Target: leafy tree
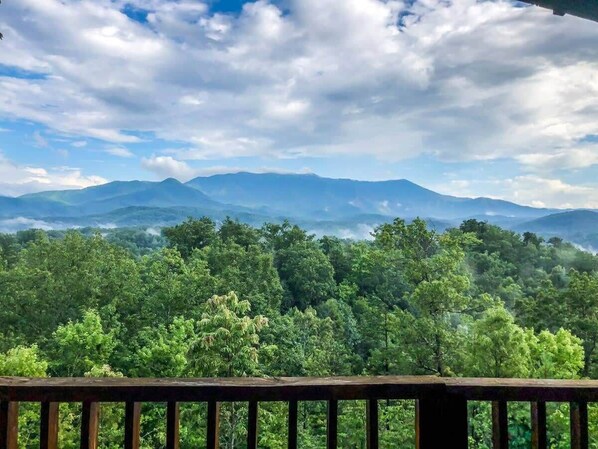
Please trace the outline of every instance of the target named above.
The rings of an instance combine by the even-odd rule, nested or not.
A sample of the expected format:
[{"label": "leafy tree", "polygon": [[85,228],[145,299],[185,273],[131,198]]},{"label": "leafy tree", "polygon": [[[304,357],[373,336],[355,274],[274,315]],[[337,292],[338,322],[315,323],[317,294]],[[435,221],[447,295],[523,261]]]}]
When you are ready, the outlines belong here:
[{"label": "leafy tree", "polygon": [[338,337],[334,323],[331,318],[321,318],[312,307],[302,311],[295,308],[288,313],[271,321],[271,324],[264,334],[264,339],[269,345],[266,354],[268,372],[281,376],[317,376],[337,374],[348,374],[351,369],[352,360],[347,347]]},{"label": "leafy tree", "polygon": [[136,343],[138,347],[134,357],[134,367],[131,371],[134,376],[147,377],[184,377],[189,371],[188,354],[192,344],[196,338],[194,321],[176,317],[173,322],[167,326],[162,324],[157,327],[149,327],[142,330],[137,338]]},{"label": "leafy tree", "polygon": [[116,346],[115,335],[115,330],[105,332],[102,326],[102,321],[97,311],[93,310],[87,310],[80,321],[74,322],[59,326],[55,332],[50,347],[51,371],[60,376],[82,376],[95,368],[100,367],[108,363]]},{"label": "leafy tree", "polygon": [[324,236],[320,240],[321,249],[328,258],[334,270],[334,277],[337,284],[342,283],[351,273],[353,263],[351,251],[351,246],[350,242],[342,240],[336,237]]},{"label": "leafy tree", "polygon": [[313,240],[313,236],[307,234],[307,232],[296,225],[291,225],[289,221],[285,220],[282,224],[266,223],[260,230],[261,237],[267,249],[276,252],[288,248],[295,244],[305,243]]},{"label": "leafy tree", "polygon": [[229,240],[225,243],[217,243],[205,249],[202,253],[197,253],[194,257],[201,257],[206,259],[212,274],[218,278],[218,287],[211,293],[222,294],[234,291],[250,303],[252,313],[272,315],[280,312],[281,303],[283,295],[283,289],[273,261],[273,256],[258,245],[250,245],[246,247]]},{"label": "leafy tree", "polygon": [[564,292],[565,312],[564,317],[567,325],[576,336],[582,339],[585,355],[583,373],[584,376],[590,376],[593,372],[593,363],[598,342],[598,276],[594,274],[574,272],[570,274],[570,283],[567,290]]},{"label": "leafy tree", "polygon": [[192,253],[194,249],[201,249],[215,242],[217,235],[215,223],[207,217],[199,219],[189,218],[184,222],[173,227],[164,228],[162,231],[163,235],[167,238],[171,246],[176,247],[180,252],[183,258],[187,259]]},{"label": "leafy tree", "polygon": [[142,268],[141,277],[144,287],[143,291],[145,298],[141,306],[142,325],[155,324],[168,324],[176,317],[183,316],[198,318],[200,314],[200,306],[211,296],[218,291],[219,280],[212,275],[205,259],[195,255],[185,261],[176,249],[165,248],[144,258],[141,263]]},{"label": "leafy tree", "polygon": [[546,330],[541,332],[536,336],[528,332],[528,343],[530,347],[532,360],[531,375],[537,378],[560,379],[574,379],[579,378],[584,366],[584,352],[582,341],[567,330],[561,328],[554,334]]},{"label": "leafy tree", "polygon": [[225,243],[231,242],[239,245],[245,248],[260,244],[260,234],[256,229],[244,223],[239,222],[238,220],[234,220],[227,216],[218,230],[218,235],[221,241]]},{"label": "leafy tree", "polygon": [[310,306],[316,306],[333,296],[335,288],[334,271],[328,258],[314,242],[305,242],[292,245],[277,252],[276,262],[283,287],[285,288],[284,309],[287,310],[293,307],[303,310]]},{"label": "leafy tree", "polygon": [[250,309],[249,301],[240,301],[236,294],[232,292],[223,296],[213,296],[203,305],[201,318],[197,325],[196,338],[190,349],[190,355],[191,371],[193,375],[208,377],[220,377],[243,376],[257,374],[259,366],[260,332],[268,323],[267,318],[259,315],[252,318],[248,316]]},{"label": "leafy tree", "polygon": [[525,331],[516,324],[512,315],[502,307],[496,307],[486,311],[480,320],[475,321],[472,326],[467,348],[465,366],[467,375],[474,377],[527,377],[530,373],[531,354]]},{"label": "leafy tree", "polygon": [[36,344],[29,347],[18,346],[9,350],[5,353],[0,355],[0,376],[6,376],[41,377],[46,377],[48,366],[48,362],[43,359]]}]

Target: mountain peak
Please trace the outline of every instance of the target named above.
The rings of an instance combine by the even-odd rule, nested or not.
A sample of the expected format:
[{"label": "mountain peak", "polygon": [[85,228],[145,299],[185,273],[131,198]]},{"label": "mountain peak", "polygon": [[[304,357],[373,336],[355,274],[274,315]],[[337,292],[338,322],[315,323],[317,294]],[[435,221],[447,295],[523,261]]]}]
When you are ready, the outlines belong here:
[{"label": "mountain peak", "polygon": [[169,177],[160,182],[161,185],[182,185],[182,183],[178,180],[174,178],[170,177]]}]

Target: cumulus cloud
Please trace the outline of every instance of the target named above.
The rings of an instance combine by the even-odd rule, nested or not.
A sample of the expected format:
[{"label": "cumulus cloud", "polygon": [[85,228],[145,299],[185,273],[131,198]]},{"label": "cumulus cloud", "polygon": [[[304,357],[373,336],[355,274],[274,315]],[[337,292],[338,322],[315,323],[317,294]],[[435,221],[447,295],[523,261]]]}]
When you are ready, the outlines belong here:
[{"label": "cumulus cloud", "polygon": [[82,188],[102,184],[108,181],[100,176],[88,176],[83,174],[80,169],[71,167],[61,167],[45,168],[33,166],[25,166],[16,164],[9,160],[0,151],[0,195],[17,196],[22,194],[34,192],[42,190],[53,190]]},{"label": "cumulus cloud", "polygon": [[141,164],[143,168],[154,173],[161,178],[170,178],[170,177],[178,179],[182,181],[186,181],[196,176],[197,171],[184,162],[177,160],[170,156],[153,156],[149,158],[142,158]]},{"label": "cumulus cloud", "polygon": [[[3,27],[7,32],[0,63],[43,74],[35,79],[0,78],[0,108],[2,115],[33,120],[63,132],[119,143],[140,141],[135,132],[152,132],[161,138],[188,142],[194,149],[176,157],[184,159],[243,156],[297,157],[308,155],[365,154],[395,160],[427,152],[445,160],[486,159],[547,152],[575,145],[588,134],[597,134],[598,60],[598,30],[594,23],[571,17],[553,17],[550,12],[536,7],[519,8],[506,1],[480,2],[473,0],[400,2],[373,0],[289,0],[287,12],[264,0],[245,4],[239,14],[212,13],[203,2],[188,1],[24,0],[3,5]],[[126,3],[147,11],[147,25],[131,20],[120,10]]]}]

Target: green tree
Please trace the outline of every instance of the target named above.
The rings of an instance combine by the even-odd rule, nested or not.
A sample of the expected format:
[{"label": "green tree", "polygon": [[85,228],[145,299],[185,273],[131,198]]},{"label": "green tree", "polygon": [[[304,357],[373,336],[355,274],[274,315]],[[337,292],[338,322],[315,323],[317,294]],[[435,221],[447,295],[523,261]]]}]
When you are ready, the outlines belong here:
[{"label": "green tree", "polygon": [[554,334],[546,330],[539,333],[537,336],[528,331],[527,335],[531,353],[532,364],[530,373],[532,377],[544,379],[578,379],[584,367],[584,351],[581,339],[575,336],[569,331],[561,328]]},{"label": "green tree", "polygon": [[527,377],[530,373],[531,355],[525,331],[516,324],[512,315],[503,307],[495,307],[486,311],[481,318],[472,324],[466,353],[465,370],[466,375],[474,377]]},{"label": "green tree", "polygon": [[594,374],[594,360],[596,353],[596,347],[598,343],[598,275],[573,271],[570,276],[570,283],[563,297],[565,304],[564,324],[578,337],[583,341],[584,353],[584,361],[583,376],[589,376]]},{"label": "green tree", "polygon": [[105,331],[102,325],[102,321],[97,311],[91,309],[84,312],[81,321],[72,322],[59,326],[53,335],[53,340],[50,345],[50,367],[52,372],[59,376],[81,376],[95,368],[108,364],[116,345],[115,330]]},{"label": "green tree", "polygon": [[313,241],[294,244],[279,251],[276,256],[276,262],[282,284],[285,289],[285,295],[283,309],[288,310],[294,307],[304,310],[309,306],[316,306],[333,296],[336,285],[334,278],[334,270],[329,260],[319,247]]},{"label": "green tree", "polygon": [[273,256],[257,245],[242,246],[230,240],[228,242],[214,244],[200,253],[194,254],[194,258],[199,257],[205,258],[212,274],[218,278],[218,288],[211,293],[223,295],[231,291],[250,302],[252,314],[262,314],[270,316],[279,313],[283,295],[283,289],[273,261]]},{"label": "green tree", "polygon": [[184,222],[173,227],[167,227],[162,230],[163,235],[167,238],[171,246],[176,247],[180,252],[183,258],[187,259],[192,253],[194,249],[201,249],[215,242],[217,238],[216,225],[210,218],[204,217],[200,219],[189,218]]},{"label": "green tree", "polygon": [[0,355],[0,376],[6,376],[41,377],[46,377],[48,366],[48,362],[43,359],[36,344],[29,347],[18,346],[9,350],[5,353]]},{"label": "green tree", "polygon": [[244,223],[239,222],[238,220],[234,220],[227,216],[218,230],[218,235],[221,241],[225,243],[234,243],[245,248],[260,244],[260,234],[256,229]]},{"label": "green tree", "polygon": [[260,315],[253,317],[248,316],[250,309],[249,301],[240,301],[235,292],[222,296],[213,296],[203,305],[201,318],[197,324],[196,339],[193,343],[190,350],[190,362],[193,375],[209,377],[220,377],[245,376],[258,374],[259,368],[260,331],[268,324],[268,319]]},{"label": "green tree", "polygon": [[142,325],[171,323],[175,317],[182,316],[197,318],[200,316],[200,307],[207,299],[218,291],[219,280],[212,275],[205,259],[194,254],[191,258],[185,261],[176,249],[165,248],[142,259],[141,264],[141,277],[144,287],[143,291],[145,297],[141,307],[141,321]]},{"label": "green tree", "polygon": [[192,344],[196,338],[194,321],[176,317],[171,324],[167,325],[162,324],[157,327],[148,327],[143,329],[138,336],[136,342],[137,349],[134,356],[134,366],[131,371],[133,376],[146,377],[182,377],[188,374],[189,368],[188,354]]}]

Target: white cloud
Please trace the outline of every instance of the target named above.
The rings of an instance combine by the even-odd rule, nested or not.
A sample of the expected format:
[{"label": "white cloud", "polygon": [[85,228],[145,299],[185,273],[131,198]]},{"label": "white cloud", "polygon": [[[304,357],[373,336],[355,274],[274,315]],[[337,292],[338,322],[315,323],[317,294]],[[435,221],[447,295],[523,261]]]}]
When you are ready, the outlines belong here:
[{"label": "white cloud", "polygon": [[77,141],[75,141],[71,143],[71,147],[72,146],[76,148],[83,148],[87,146],[87,141],[81,140]]},{"label": "white cloud", "polygon": [[437,191],[446,194],[465,197],[486,197],[505,200],[524,205],[543,208],[559,208],[563,209],[574,208],[598,208],[598,188],[594,185],[575,185],[557,178],[540,176],[536,174],[529,174],[502,179],[498,178],[459,180],[454,180],[448,183],[440,183],[430,187]]},{"label": "white cloud", "polygon": [[[173,155],[180,159],[250,156],[290,157],[363,154],[393,161],[427,152],[442,160],[473,160],[558,153],[559,148],[574,148],[587,134],[598,134],[597,106],[598,90],[598,28],[591,22],[572,17],[555,17],[539,7],[517,8],[506,2],[421,0],[407,7],[404,2],[373,0],[289,0],[286,11],[264,0],[245,4],[240,15],[212,14],[204,3],[192,1],[24,0],[3,5],[3,29],[10,31],[11,39],[4,40],[0,63],[47,74],[43,79],[0,78],[0,116],[36,121],[61,132],[119,143],[139,142],[136,132],[152,132],[159,138],[186,142],[194,148],[184,154]],[[150,11],[147,26],[133,21],[118,10],[127,2]]]},{"label": "white cloud", "polygon": [[105,152],[114,156],[125,158],[130,158],[134,157],[134,154],[129,150],[125,148],[121,147],[109,147],[104,150]]},{"label": "white cloud", "polygon": [[196,176],[197,171],[184,162],[175,159],[169,156],[153,156],[149,158],[143,158],[141,162],[142,167],[149,171],[153,172],[161,178],[170,178],[170,177],[178,179],[182,181],[186,181]]},{"label": "white cloud", "polygon": [[0,195],[17,196],[22,194],[46,190],[77,189],[105,183],[106,179],[93,175],[84,175],[79,168],[65,167],[60,167],[46,168],[31,166],[25,166],[16,164],[9,160],[0,152]]},{"label": "white cloud", "polygon": [[552,153],[538,153],[520,154],[514,158],[529,169],[536,170],[544,170],[548,171],[561,170],[576,169],[589,167],[598,164],[598,145],[593,144],[577,148],[570,148]]}]

